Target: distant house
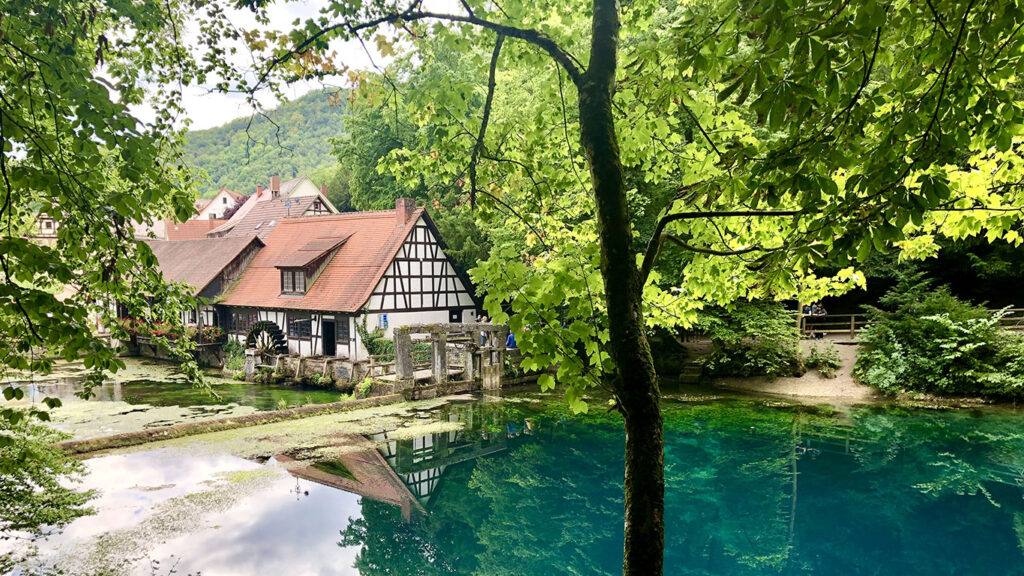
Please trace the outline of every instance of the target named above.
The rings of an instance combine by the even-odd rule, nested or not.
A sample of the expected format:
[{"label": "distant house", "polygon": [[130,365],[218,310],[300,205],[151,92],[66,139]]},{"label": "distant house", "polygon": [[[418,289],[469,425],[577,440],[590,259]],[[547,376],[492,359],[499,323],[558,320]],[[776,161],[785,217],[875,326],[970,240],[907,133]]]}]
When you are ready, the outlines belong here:
[{"label": "distant house", "polygon": [[36,215],[35,222],[35,227],[29,237],[37,244],[52,245],[56,243],[59,222],[53,217],[45,213],[40,212]]},{"label": "distant house", "polygon": [[208,236],[213,237],[258,235],[264,238],[278,222],[285,218],[322,215],[338,213],[335,207],[326,199],[326,191],[324,187],[317,188],[309,179],[303,176],[282,183],[276,176],[271,178],[270,187],[266,189],[258,187],[256,193],[227,220],[208,232]]},{"label": "distant house", "polygon": [[247,201],[248,196],[231,191],[223,186],[214,197],[208,201],[196,201],[197,214],[192,218],[199,220],[219,220],[228,218],[236,209]]},{"label": "distant house", "polygon": [[145,241],[158,261],[158,268],[166,280],[187,283],[192,289],[192,295],[211,301],[186,315],[183,319],[186,323],[202,326],[219,326],[219,315],[216,300],[239,279],[257,252],[265,245],[256,236],[224,238],[206,238],[174,241],[158,240]]},{"label": "distant house", "polygon": [[271,321],[286,335],[289,353],[346,357],[356,360],[366,358],[366,351],[357,334],[356,323],[365,322],[369,329],[382,328],[388,336],[396,326],[418,323],[458,322],[474,316],[477,305],[467,279],[458,273],[429,215],[408,199],[399,199],[394,210],[280,218],[260,237],[265,246],[259,250],[235,286],[220,299],[221,325],[238,339],[243,339],[256,321]]}]

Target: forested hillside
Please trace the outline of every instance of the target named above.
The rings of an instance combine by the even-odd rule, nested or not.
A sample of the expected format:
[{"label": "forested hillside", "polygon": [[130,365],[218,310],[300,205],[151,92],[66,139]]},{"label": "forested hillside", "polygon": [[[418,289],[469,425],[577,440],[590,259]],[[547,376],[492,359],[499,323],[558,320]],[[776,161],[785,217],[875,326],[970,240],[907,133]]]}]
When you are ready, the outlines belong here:
[{"label": "forested hillside", "polygon": [[331,152],[330,138],[338,136],[342,131],[345,112],[343,98],[340,106],[332,106],[328,99],[333,91],[316,91],[291,101],[268,113],[269,119],[261,116],[254,117],[250,126],[248,117],[237,119],[219,127],[191,132],[188,137],[188,153],[197,168],[204,170],[210,177],[200,188],[202,196],[210,196],[222,186],[241,193],[250,194],[258,184],[266,185],[271,175],[277,173],[285,180],[301,173],[313,177],[326,175],[337,162]]}]

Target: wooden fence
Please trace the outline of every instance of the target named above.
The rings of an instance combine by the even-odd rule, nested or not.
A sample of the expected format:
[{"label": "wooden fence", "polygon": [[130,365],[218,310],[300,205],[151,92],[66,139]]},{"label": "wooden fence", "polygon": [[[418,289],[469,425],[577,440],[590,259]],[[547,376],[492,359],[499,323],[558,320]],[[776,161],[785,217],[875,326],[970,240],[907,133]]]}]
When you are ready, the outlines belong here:
[{"label": "wooden fence", "polygon": [[[799,327],[802,335],[833,334],[847,334],[853,336],[868,325],[866,314],[826,314],[824,315],[798,315]],[[1008,309],[988,310],[993,314],[1001,313],[1000,326],[1005,329],[1016,331],[1024,331],[1024,308],[1010,308]]]}]

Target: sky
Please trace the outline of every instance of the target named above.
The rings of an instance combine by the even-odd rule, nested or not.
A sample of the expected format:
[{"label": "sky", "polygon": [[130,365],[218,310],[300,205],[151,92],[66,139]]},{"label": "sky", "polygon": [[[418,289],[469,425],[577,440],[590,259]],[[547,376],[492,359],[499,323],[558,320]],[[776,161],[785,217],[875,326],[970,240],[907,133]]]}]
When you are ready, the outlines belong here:
[{"label": "sky", "polygon": [[[184,95],[185,108],[191,121],[190,130],[198,130],[219,126],[237,118],[251,116],[252,109],[243,95],[218,93],[210,90],[211,82],[206,86],[188,86]],[[364,35],[365,47],[357,41],[334,40],[330,46],[339,56],[337,64],[339,68],[343,65],[355,70],[371,70],[375,64],[380,67],[386,66],[390,59],[380,56],[371,34]],[[275,2],[267,9],[270,20],[277,29],[288,30],[296,19],[304,20],[318,15],[320,8],[327,4],[327,0],[293,0]],[[315,82],[302,82],[286,87],[284,92],[289,99],[297,98],[312,90],[326,86],[344,87],[344,78],[334,78]],[[424,10],[446,13],[458,13],[462,11],[460,0],[427,0],[423,2]],[[251,29],[257,27],[257,22],[251,12],[242,8],[228,11],[232,21],[237,27]],[[268,93],[259,98],[264,109],[273,109],[278,103]],[[186,30],[186,40],[197,46],[198,35],[195,29]],[[238,65],[245,66],[248,54],[238,54]]]},{"label": "sky", "polygon": [[[184,107],[191,122],[189,129],[196,130],[220,126],[236,118],[252,115],[252,108],[243,95],[222,93],[210,90],[212,81],[205,86],[191,85],[184,90]],[[342,63],[352,69],[369,70],[375,61],[379,66],[388,63],[376,52],[375,43],[366,38],[366,49],[356,41],[344,42],[336,39],[331,46],[339,55],[339,68]],[[323,0],[300,0],[291,2],[272,4],[268,11],[272,24],[279,29],[288,29],[297,18],[303,20],[317,15],[320,7],[327,3]],[[343,86],[341,77],[320,82],[301,82],[286,87],[284,93],[290,100],[299,97],[314,89],[326,86]],[[254,29],[257,25],[256,20],[248,10],[230,10],[231,21],[238,27]],[[270,94],[263,94],[259,99],[265,109],[275,108],[278,103]],[[186,36],[195,44],[198,36],[194,26],[186,32]],[[245,66],[247,56],[239,54],[238,65]]]}]

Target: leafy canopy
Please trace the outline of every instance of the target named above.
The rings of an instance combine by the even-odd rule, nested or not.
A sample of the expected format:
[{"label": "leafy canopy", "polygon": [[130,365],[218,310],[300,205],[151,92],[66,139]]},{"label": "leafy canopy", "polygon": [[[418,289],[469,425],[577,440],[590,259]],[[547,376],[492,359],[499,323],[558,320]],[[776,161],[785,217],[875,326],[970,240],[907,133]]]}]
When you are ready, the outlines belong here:
[{"label": "leafy canopy", "polygon": [[[1024,38],[1016,33],[1024,16],[1015,1],[950,0],[920,3],[830,0],[793,5],[769,0],[707,0],[684,3],[650,0],[623,5],[614,102],[615,130],[629,185],[628,197],[638,265],[645,278],[644,312],[648,325],[689,326],[702,306],[743,300],[797,298],[806,301],[860,285],[864,278],[851,266],[896,245],[912,258],[933,254],[936,237],[983,236],[1019,244],[1020,160],[1016,146],[1022,117],[1016,87]],[[487,296],[488,313],[517,332],[529,366],[539,369],[555,365],[574,406],[582,410],[581,391],[615,370],[603,346],[607,336],[591,186],[579,142],[575,79],[588,60],[591,6],[586,2],[469,1],[447,13],[431,12],[419,3],[334,2],[287,37],[254,46],[267,62],[254,83],[238,78],[248,90],[271,78],[314,77],[333,71],[324,64],[331,38],[373,39],[397,53],[398,64],[385,70],[379,86],[389,86],[404,63],[415,66],[419,90],[402,96],[410,118],[431,133],[417,144],[392,151],[380,168],[402,181],[472,181],[466,193],[479,199],[479,219],[495,231],[491,256],[473,272]],[[466,53],[469,65],[446,74],[446,56]],[[847,267],[830,276],[816,276],[814,267],[838,262]]]}]

